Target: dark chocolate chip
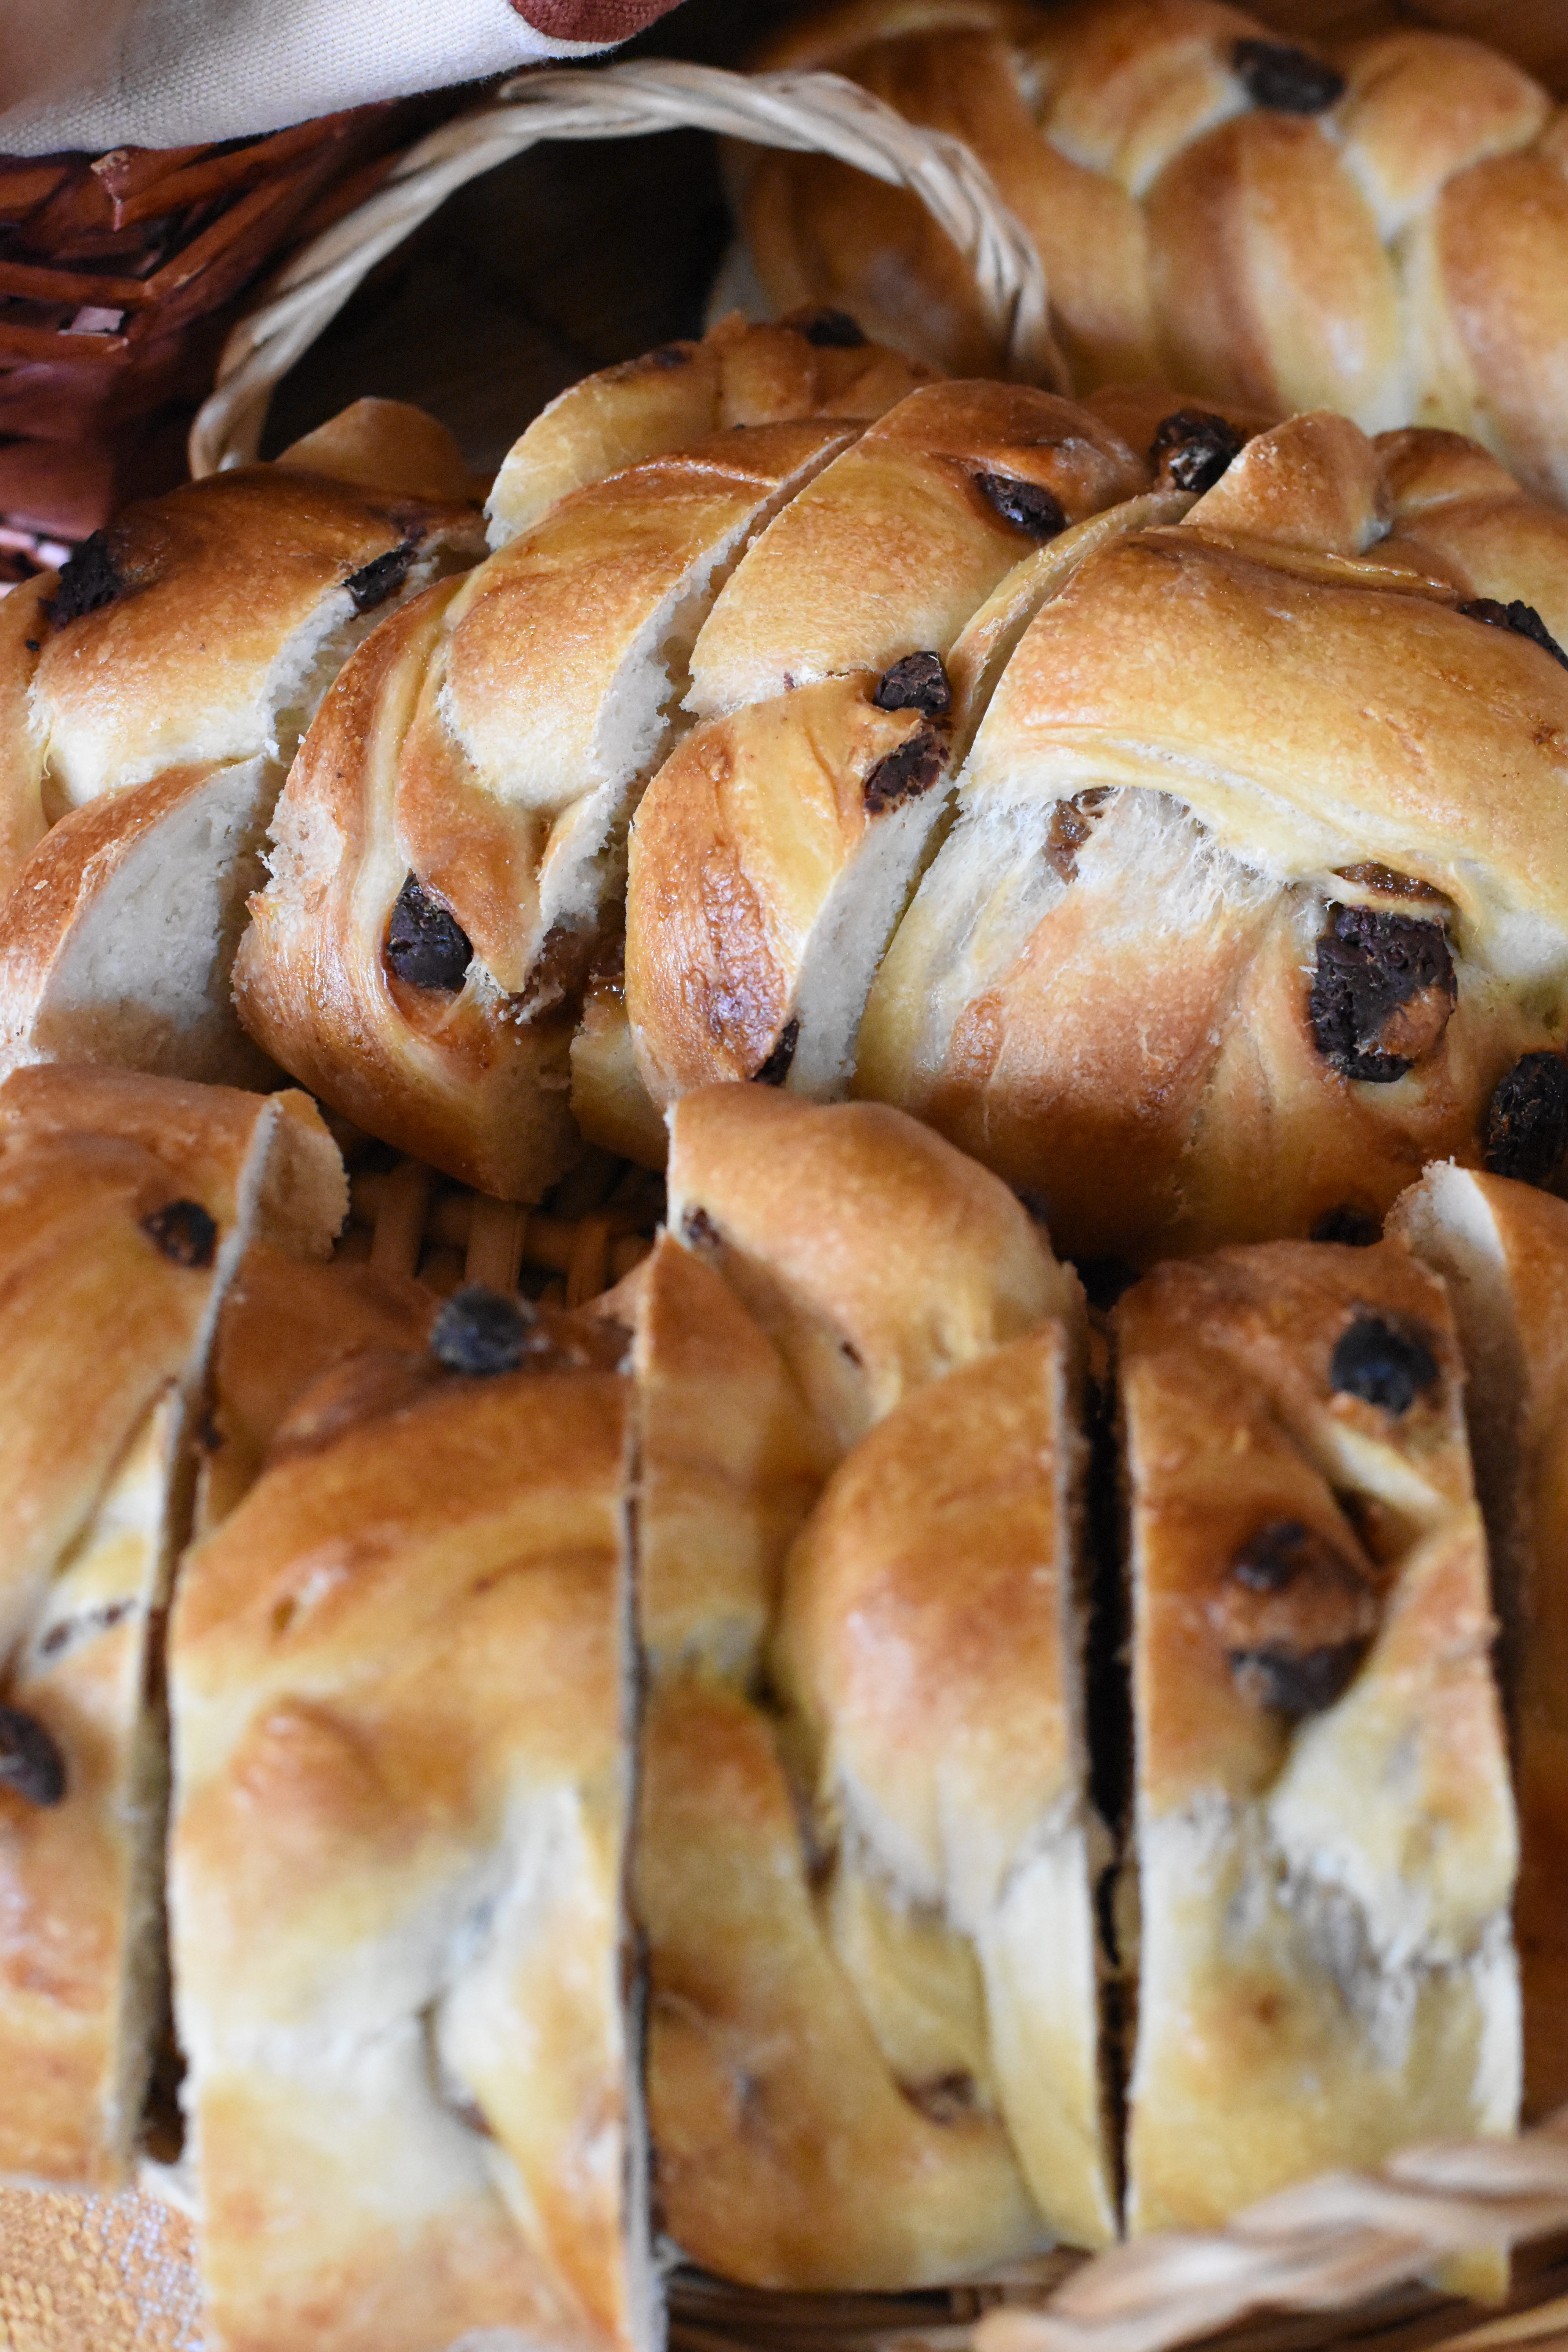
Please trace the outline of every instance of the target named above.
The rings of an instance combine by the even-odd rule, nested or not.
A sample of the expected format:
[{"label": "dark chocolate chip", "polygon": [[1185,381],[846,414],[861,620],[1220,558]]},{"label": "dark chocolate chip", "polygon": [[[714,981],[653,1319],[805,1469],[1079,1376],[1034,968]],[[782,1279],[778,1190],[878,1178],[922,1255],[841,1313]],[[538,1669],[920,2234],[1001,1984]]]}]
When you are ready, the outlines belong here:
[{"label": "dark chocolate chip", "polygon": [[1403,874],[1378,862],[1364,861],[1337,870],[1338,877],[1378,895],[1406,900],[1412,899],[1448,905],[1445,893],[1415,877]]},{"label": "dark chocolate chip", "polygon": [[1107,1312],[1139,1278],[1137,1270],[1120,1258],[1106,1256],[1077,1262],[1076,1269],[1089,1305]]},{"label": "dark chocolate chip", "polygon": [[410,872],[395,903],[387,928],[385,958],[398,980],[425,990],[456,991],[463,985],[473,954],[471,942],[449,909],[426,890]]},{"label": "dark chocolate chip", "polygon": [[1333,904],[1318,943],[1316,969],[1309,1002],[1310,1017],[1319,1050],[1344,1076],[1373,1083],[1389,1083],[1399,1078],[1440,1040],[1457,999],[1457,982],[1442,925],[1378,909]]},{"label": "dark chocolate chip", "polygon": [[1488,1109],[1484,1143],[1485,1164],[1490,1172],[1536,1185],[1546,1185],[1568,1154],[1568,1062],[1561,1053],[1541,1051],[1526,1055],[1498,1082]]},{"label": "dark chocolate chip", "polygon": [[1039,542],[1048,541],[1067,528],[1067,517],[1058,500],[1047,489],[1028,480],[988,471],[974,475],[975,486],[1004,520]]},{"label": "dark chocolate chip", "polygon": [[0,1705],[0,1790],[8,1790],[40,1807],[50,1807],[61,1801],[66,1792],[66,1772],[63,1759],[54,1740],[38,1719],[16,1708]]},{"label": "dark chocolate chip", "polygon": [[1506,603],[1483,597],[1460,604],[1457,609],[1464,616],[1521,635],[1540,646],[1561,666],[1568,668],[1568,654],[1549,630],[1537,609],[1520,599]]},{"label": "dark chocolate chip", "polygon": [[191,1199],[178,1199],[142,1218],[142,1228],[163,1255],[181,1266],[202,1269],[212,1266],[216,1255],[217,1233],[216,1223],[205,1207]]},{"label": "dark chocolate chip", "polygon": [[1110,796],[1112,787],[1095,787],[1058,803],[1053,807],[1045,849],[1046,858],[1064,882],[1073,882],[1078,873],[1078,854],[1090,837],[1100,810]]},{"label": "dark chocolate chip", "polygon": [[1230,1651],[1227,1661],[1238,1692],[1250,1704],[1296,1720],[1323,1711],[1335,1703],[1352,1681],[1365,1654],[1366,1642],[1356,1640],[1300,1652],[1288,1646]]},{"label": "dark chocolate chip", "polygon": [[810,344],[821,348],[859,348],[867,342],[867,336],[853,316],[838,309],[824,308],[795,322]]},{"label": "dark chocolate chip", "polygon": [[715,1247],[721,1239],[717,1226],[701,1207],[691,1207],[684,1213],[681,1221],[681,1238],[688,1246],[695,1249]]},{"label": "dark chocolate chip", "polygon": [[79,545],[59,572],[58,587],[47,609],[52,625],[58,628],[112,603],[126,592],[128,584],[119,572],[102,532],[95,532]]},{"label": "dark chocolate chip", "polygon": [[1345,78],[1325,62],[1305,51],[1288,45],[1250,37],[1237,40],[1231,53],[1232,68],[1255,104],[1268,110],[1305,115],[1320,114],[1334,105],[1345,92]]},{"label": "dark chocolate chip", "polygon": [[1381,1221],[1373,1214],[1342,1202],[1324,1213],[1311,1229],[1310,1238],[1313,1242],[1356,1247],[1371,1247],[1382,1238]]},{"label": "dark chocolate chip", "polygon": [[792,1017],[783,1027],[772,1050],[752,1075],[752,1082],[775,1087],[784,1085],[793,1063],[799,1038],[800,1025],[798,1018]]},{"label": "dark chocolate chip", "polygon": [[1160,488],[1202,494],[1215,486],[1246,444],[1246,435],[1217,414],[1195,409],[1178,411],[1162,420],[1147,453]]},{"label": "dark chocolate chip", "polygon": [[26,650],[36,655],[41,651],[41,640],[27,638],[23,641]]},{"label": "dark chocolate chip", "polygon": [[429,1350],[446,1369],[472,1377],[487,1377],[515,1370],[538,1345],[538,1318],[530,1301],[519,1297],[509,1297],[480,1285],[468,1285],[452,1295],[444,1304],[430,1331]]},{"label": "dark chocolate chip", "polygon": [[409,540],[374,559],[347,578],[343,584],[349,592],[356,614],[364,614],[386,602],[402,588],[417,551],[417,542]]},{"label": "dark chocolate chip", "polygon": [[895,662],[881,677],[870,698],[877,708],[889,712],[912,709],[932,720],[945,717],[951,709],[952,698],[951,686],[942,661],[935,651],[916,651]]},{"label": "dark chocolate chip", "polygon": [[896,750],[876,763],[866,775],[863,788],[864,804],[868,816],[923,795],[940,780],[946,764],[946,746],[931,727],[922,726]]},{"label": "dark chocolate chip", "polygon": [[1350,1323],[1336,1344],[1330,1364],[1330,1382],[1334,1392],[1350,1394],[1396,1417],[1404,1416],[1420,1394],[1438,1382],[1439,1370],[1436,1357],[1418,1330],[1407,1326],[1398,1328],[1377,1314],[1363,1311]]},{"label": "dark chocolate chip", "polygon": [[1331,1540],[1298,1519],[1265,1522],[1237,1549],[1208,1613],[1226,1648],[1227,1662],[1237,1688],[1248,1703],[1298,1718],[1332,1704],[1352,1677],[1376,1630],[1380,1612],[1379,1596],[1365,1568],[1347,1557]]}]

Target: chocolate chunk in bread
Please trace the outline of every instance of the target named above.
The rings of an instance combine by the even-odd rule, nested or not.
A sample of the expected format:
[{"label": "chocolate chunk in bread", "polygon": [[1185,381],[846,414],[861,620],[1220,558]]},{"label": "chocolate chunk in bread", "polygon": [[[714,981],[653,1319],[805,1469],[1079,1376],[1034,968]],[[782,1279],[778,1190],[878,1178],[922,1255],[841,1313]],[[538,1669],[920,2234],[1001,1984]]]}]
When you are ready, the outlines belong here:
[{"label": "chocolate chunk in bread", "polygon": [[782,1028],[771,1051],[752,1075],[753,1083],[781,1087],[785,1081],[794,1060],[800,1032],[800,1019],[792,1017]]},{"label": "chocolate chunk in bread", "polygon": [[1331,1387],[1338,1393],[1350,1394],[1401,1418],[1420,1394],[1436,1384],[1440,1375],[1436,1360],[1421,1331],[1408,1325],[1399,1328],[1380,1316],[1362,1312],[1348,1326],[1334,1347],[1330,1368]]},{"label": "chocolate chunk in bread", "polygon": [[1098,814],[1114,788],[1096,786],[1054,805],[1046,843],[1046,857],[1065,883],[1076,879],[1078,852],[1089,840]]},{"label": "chocolate chunk in bread", "polygon": [[127,592],[128,583],[118,570],[103,533],[95,531],[77,548],[60,570],[57,590],[47,608],[52,625],[59,627],[112,603]]},{"label": "chocolate chunk in bread", "polygon": [[0,1706],[0,1791],[11,1791],[35,1806],[49,1807],[60,1802],[66,1792],[66,1769],[58,1747],[45,1727],[33,1716],[15,1707]]},{"label": "chocolate chunk in bread", "polygon": [[987,471],[974,475],[975,487],[1005,521],[1038,541],[1044,542],[1059,535],[1067,528],[1067,516],[1059,502],[1050,491],[1035,483],[1011,476]]},{"label": "chocolate chunk in bread", "polygon": [[827,307],[791,319],[785,322],[795,327],[815,348],[860,348],[868,339],[854,317],[842,310]]},{"label": "chocolate chunk in bread", "polygon": [[873,816],[927,793],[939,780],[946,765],[946,746],[934,730],[928,726],[921,729],[896,750],[880,760],[868,771],[862,789],[867,814]]},{"label": "chocolate chunk in bread", "polygon": [[456,991],[461,988],[472,960],[472,944],[454,915],[409,873],[388,921],[385,958],[398,980],[426,990]]},{"label": "chocolate chunk in bread", "polygon": [[1309,1003],[1310,1018],[1320,1051],[1344,1076],[1373,1083],[1394,1082],[1439,1042],[1458,998],[1453,962],[1442,926],[1377,909],[1332,904],[1318,946],[1317,963]]},{"label": "chocolate chunk in bread", "polygon": [[1246,435],[1216,413],[1185,408],[1165,417],[1157,427],[1148,453],[1158,488],[1201,494],[1213,488],[1246,444]]},{"label": "chocolate chunk in bread", "polygon": [[1244,1543],[1233,1558],[1224,1587],[1209,1607],[1208,1614],[1225,1644],[1233,1680],[1248,1702],[1296,1718],[1321,1711],[1338,1699],[1352,1677],[1380,1622],[1379,1598],[1371,1576],[1322,1535],[1297,1519],[1268,1521]]},{"label": "chocolate chunk in bread", "polygon": [[198,1202],[180,1198],[142,1218],[142,1227],[163,1255],[175,1264],[202,1270],[214,1265],[216,1244],[216,1224],[208,1212]]},{"label": "chocolate chunk in bread", "polygon": [[402,588],[418,550],[416,541],[407,540],[363,565],[344,581],[356,614],[364,614],[388,601]]},{"label": "chocolate chunk in bread", "polygon": [[471,1377],[488,1377],[517,1370],[533,1348],[536,1318],[530,1303],[519,1297],[508,1297],[480,1285],[468,1285],[447,1300],[431,1328],[430,1351],[446,1369]]},{"label": "chocolate chunk in bread", "polygon": [[1484,1139],[1485,1163],[1489,1172],[1544,1187],[1568,1155],[1568,1061],[1560,1052],[1540,1051],[1525,1055],[1498,1083],[1488,1108]]},{"label": "chocolate chunk in bread", "polygon": [[1254,37],[1245,37],[1236,41],[1230,55],[1233,69],[1256,105],[1268,110],[1309,116],[1323,112],[1337,102],[1346,89],[1345,78],[1322,60],[1297,47]]},{"label": "chocolate chunk in bread", "polygon": [[1490,598],[1479,598],[1461,603],[1458,609],[1462,615],[1521,635],[1542,648],[1560,665],[1568,668],[1568,656],[1534,607],[1519,599],[1505,603]]},{"label": "chocolate chunk in bread", "polygon": [[1339,1203],[1324,1213],[1312,1226],[1310,1238],[1315,1242],[1356,1247],[1371,1247],[1381,1239],[1382,1221],[1374,1214],[1349,1203]]},{"label": "chocolate chunk in bread", "polygon": [[952,705],[951,687],[942,657],[934,651],[916,651],[896,662],[883,674],[870,698],[877,708],[889,712],[912,708],[931,720],[947,716]]}]

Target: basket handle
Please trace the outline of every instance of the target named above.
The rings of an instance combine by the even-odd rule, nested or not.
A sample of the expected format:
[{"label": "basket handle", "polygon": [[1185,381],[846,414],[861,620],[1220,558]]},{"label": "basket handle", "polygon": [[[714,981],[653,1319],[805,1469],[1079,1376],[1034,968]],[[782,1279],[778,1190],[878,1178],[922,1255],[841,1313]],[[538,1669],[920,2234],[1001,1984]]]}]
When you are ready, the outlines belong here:
[{"label": "basket handle", "polygon": [[918,196],[971,267],[986,321],[1008,353],[1009,373],[1065,391],[1069,375],[1050,331],[1047,291],[1037,253],[981,164],[956,138],[912,126],[875,97],[839,75],[817,70],[746,76],[699,65],[658,61],[624,63],[595,69],[537,69],[502,87],[498,100],[450,121],[411,148],[367,201],[300,249],[271,281],[266,299],[233,329],[219,361],[216,388],[195,419],[189,441],[190,469],[195,478],[255,459],[272,391],[374,268],[463,184],[546,139],[595,140],[692,126],[755,144],[829,155]]}]

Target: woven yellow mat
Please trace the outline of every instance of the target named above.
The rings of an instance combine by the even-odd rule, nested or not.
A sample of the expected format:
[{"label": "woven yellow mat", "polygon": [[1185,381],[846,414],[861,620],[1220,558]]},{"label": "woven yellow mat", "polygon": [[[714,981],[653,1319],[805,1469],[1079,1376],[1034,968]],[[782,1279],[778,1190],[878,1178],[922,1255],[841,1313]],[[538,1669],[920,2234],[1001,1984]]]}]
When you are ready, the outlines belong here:
[{"label": "woven yellow mat", "polygon": [[201,2352],[200,2298],[190,2225],[155,2199],[129,2192],[111,2198],[85,2198],[63,2192],[0,2190],[0,2352]]}]

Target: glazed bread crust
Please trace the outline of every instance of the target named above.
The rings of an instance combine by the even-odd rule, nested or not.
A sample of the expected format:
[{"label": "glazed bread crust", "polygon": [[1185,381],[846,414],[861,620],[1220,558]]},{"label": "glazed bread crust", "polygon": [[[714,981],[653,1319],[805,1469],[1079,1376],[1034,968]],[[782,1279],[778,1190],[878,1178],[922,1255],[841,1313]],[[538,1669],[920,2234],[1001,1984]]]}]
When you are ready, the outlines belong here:
[{"label": "glazed bread crust", "polygon": [[324,1252],[347,1204],[341,1163],[313,1108],[299,1096],[262,1097],[105,1072],[46,1068],[15,1074],[0,1088],[0,1252],[5,1390],[0,1471],[9,1535],[0,1595],[0,1701],[41,1735],[58,1778],[7,1777],[0,1788],[0,1900],[7,1923],[0,1976],[0,2173],[101,2189],[121,2185],[132,2159],[162,2008],[158,1937],[165,1768],[157,1692],[159,1633],[190,1490],[189,1419],[199,1405],[215,1316],[241,1252],[265,1232],[282,1248]]},{"label": "glazed bread crust", "polygon": [[999,1181],[905,1115],[882,1105],[814,1106],[766,1087],[705,1087],[683,1097],[670,1113],[669,1225],[691,1248],[709,1255],[774,1342],[836,1444],[847,1446],[912,1390],[1055,1316],[1076,1328],[1082,1313],[1079,1286],[1026,1210]]},{"label": "glazed bread crust", "polygon": [[1542,2119],[1568,2098],[1568,1885],[1562,1862],[1568,1837],[1568,1612],[1563,1591],[1565,1412],[1568,1408],[1568,1354],[1563,1339],[1568,1306],[1568,1205],[1525,1183],[1440,1162],[1395,1203],[1389,1227],[1443,1277],[1450,1297],[1468,1368],[1467,1407],[1477,1479],[1487,1517],[1502,1629],[1500,1660],[1510,1721],[1521,1844],[1514,1917],[1523,1997],[1525,2113]]},{"label": "glazed bread crust", "polygon": [[261,883],[264,834],[288,764],[326,686],[381,607],[471,560],[483,548],[479,514],[467,499],[457,450],[439,425],[398,403],[360,402],[272,464],[227,471],[129,508],[53,579],[12,603],[1,645],[0,886],[0,1068],[46,1059],[94,1060],[206,1081],[264,1084],[269,1068],[234,1021],[229,976],[249,894]]},{"label": "glazed bread crust", "polygon": [[1461,1364],[1443,1287],[1394,1242],[1363,1250],[1279,1243],[1158,1269],[1121,1300],[1113,1317],[1131,1540],[1134,1854],[1140,1943],[1137,2037],[1128,2100],[1128,2220],[1133,2229],[1208,2225],[1272,2188],[1332,2165],[1369,2165],[1417,2137],[1511,2129],[1519,2096],[1519,1986],[1509,1918],[1518,1835],[1493,1675],[1486,1549],[1464,1442]]},{"label": "glazed bread crust", "polygon": [[[872,2289],[932,2283],[1037,2252],[1055,2228],[1103,2234],[1105,2182],[1096,2171],[1092,1934],[1069,1850],[1085,1825],[1068,1789],[1082,1752],[1067,1726],[1073,1669],[1044,1622],[1070,1614],[1070,1600],[1039,1576],[1044,1554],[1065,1571],[1075,1446],[1064,1394],[1079,1354],[1077,1287],[1057,1268],[1016,1206],[891,1113],[813,1108],[760,1090],[717,1087],[686,1098],[674,1114],[672,1230],[606,1311],[631,1318],[641,1466],[638,1507],[639,1618],[651,1674],[644,1731],[637,1894],[649,1940],[648,2106],[663,2226],[689,2260],[764,2288]],[[893,1547],[900,1528],[916,1550],[939,1502],[909,1457],[915,1431],[988,1537],[1028,1545],[1041,1636],[1018,1672],[1043,1683],[1030,1727],[1049,1732],[1038,1768],[1058,1799],[1050,1852],[977,1864],[946,1919],[940,1861],[909,1865],[901,1851],[890,1910],[794,1700],[793,1669],[769,1676],[764,1661],[780,1620],[781,1574],[805,1690],[825,1687],[833,1719],[854,1714],[833,1678],[853,1672],[819,1620],[837,1622],[847,1542]],[[1046,1933],[1073,1998],[1059,2039],[1032,2046],[1023,1947]],[[975,1763],[973,1713],[957,1692],[931,1716],[929,1774],[967,1788]],[[934,1331],[929,1293],[910,1290],[908,1266],[921,1251],[967,1305]],[[995,2079],[1042,2063],[1048,2087],[1017,2134]],[[860,1393],[841,1396],[824,1342],[860,1356]],[[1051,2147],[1053,2098],[1070,2107],[1088,2073],[1089,2111]],[[891,1414],[857,1448],[808,1518],[833,1460],[867,1420]],[[987,1986],[999,2019],[994,2064],[969,1906],[986,1950]],[[998,1348],[998,1338],[1058,1307],[1068,1319],[1043,1335]],[[878,1246],[884,1222],[905,1226],[908,1255]],[[919,1632],[910,1633],[910,1678],[931,1667]],[[893,1664],[902,1653],[880,1620],[868,1634]],[[998,1441],[995,1407],[1004,1392],[1019,1400]],[[877,1519],[867,1489],[888,1491],[889,1517]],[[848,1266],[861,1273],[853,1297],[835,1296]],[[950,1598],[962,1606],[966,1553]]]},{"label": "glazed bread crust", "polygon": [[774,1655],[782,1692],[798,1711],[817,1854],[818,1904],[835,1950],[906,2097],[941,2120],[989,2117],[999,2125],[1051,2236],[1075,2245],[1102,2244],[1116,2231],[1114,2174],[1102,2105],[1094,1885],[1104,1840],[1089,1805],[1076,1557],[1083,1446],[1070,1335],[1058,1323],[994,1350],[903,1402],[851,1451],[790,1556]]},{"label": "glazed bread crust", "polygon": [[[1001,0],[849,0],[786,28],[760,62],[844,71],[908,116],[971,143],[1040,251],[1059,335],[1081,386],[1153,376],[1278,415],[1321,406],[1341,409],[1371,432],[1415,420],[1478,436],[1538,493],[1568,491],[1568,457],[1555,362],[1568,319],[1568,140],[1563,112],[1522,70],[1477,40],[1404,28],[1317,52],[1283,41],[1240,10],[1208,0],[1129,0],[1047,11]],[[773,302],[842,301],[876,333],[903,332],[942,366],[968,373],[998,363],[962,261],[916,203],[825,158],[746,152],[734,165],[743,229],[761,280]]]},{"label": "glazed bread crust", "polygon": [[[898,401],[918,377],[893,355],[864,344],[818,349],[806,328],[749,329],[731,320],[703,341],[578,385],[522,436],[491,502],[497,550],[456,590],[439,590],[375,634],[327,698],[278,806],[273,874],[237,962],[237,995],[247,1027],[278,1060],[367,1126],[493,1194],[531,1200],[560,1175],[576,1141],[566,1102],[569,1041],[591,980],[616,953],[621,931],[628,824],[647,779],[683,731],[692,646],[725,580],[771,519],[851,445],[876,406]],[[439,955],[402,954],[399,925],[439,932]]]},{"label": "glazed bread crust", "polygon": [[1342,418],[1308,415],[1255,437],[1178,524],[1110,538],[1041,603],[993,693],[959,782],[958,812],[881,963],[860,1030],[855,1091],[903,1104],[1044,1201],[1059,1245],[1072,1255],[1131,1259],[1312,1229],[1338,1212],[1374,1220],[1434,1155],[1480,1161],[1494,1090],[1526,1054],[1555,1048],[1568,1027],[1568,867],[1560,856],[1568,775],[1568,673],[1550,646],[1510,625],[1496,592],[1516,557],[1531,587],[1561,546],[1558,519],[1499,488],[1490,459],[1446,435],[1400,434],[1374,446]]},{"label": "glazed bread crust", "polygon": [[185,1562],[173,1631],[170,1675],[177,1783],[170,1882],[178,2017],[212,2321],[231,2352],[306,2340],[326,2352],[420,2352],[488,2328],[595,2347],[647,2340],[637,2245],[646,2193],[634,2161],[636,2072],[624,2014],[622,1885],[630,1797],[625,1549],[627,1398],[613,1373],[448,1375],[401,1409],[359,1421],[321,1444],[281,1454],[239,1507]]}]

